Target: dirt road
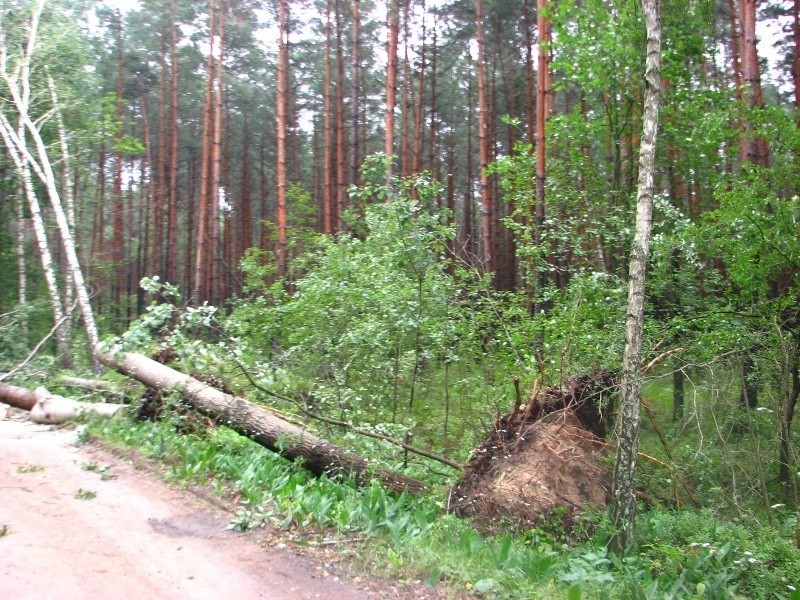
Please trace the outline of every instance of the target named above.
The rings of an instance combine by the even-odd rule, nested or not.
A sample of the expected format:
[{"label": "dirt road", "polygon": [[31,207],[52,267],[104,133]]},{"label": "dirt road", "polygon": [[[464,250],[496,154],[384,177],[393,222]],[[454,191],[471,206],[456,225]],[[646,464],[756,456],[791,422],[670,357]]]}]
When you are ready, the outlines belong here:
[{"label": "dirt road", "polygon": [[[0,599],[26,600],[67,599],[237,599],[356,599],[377,597],[356,585],[339,582],[305,557],[288,550],[258,545],[252,536],[225,531],[230,516],[190,492],[168,488],[153,475],[106,455],[100,448],[75,447],[76,431],[57,430],[14,419],[0,420],[0,535],[0,571]],[[86,470],[109,462],[113,465],[103,474],[100,469]]]}]

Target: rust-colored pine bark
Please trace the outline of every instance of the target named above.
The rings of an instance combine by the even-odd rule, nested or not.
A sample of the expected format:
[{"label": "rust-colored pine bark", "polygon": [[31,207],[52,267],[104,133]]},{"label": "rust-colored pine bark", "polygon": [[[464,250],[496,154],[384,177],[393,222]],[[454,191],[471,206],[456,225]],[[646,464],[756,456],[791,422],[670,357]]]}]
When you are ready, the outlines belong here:
[{"label": "rust-colored pine bark", "polygon": [[[741,33],[740,40],[741,44],[742,78],[745,100],[752,109],[763,109],[764,103],[761,81],[761,75],[757,47],[756,24],[756,12],[758,0],[739,0],[739,14],[741,25]],[[744,143],[742,149],[742,161],[752,163],[764,167],[769,167],[770,160],[767,142],[763,136],[755,136],[751,133],[752,127],[747,123]]]},{"label": "rust-colored pine bark", "polygon": [[117,72],[116,108],[115,115],[116,119],[114,136],[115,142],[114,161],[113,200],[114,202],[113,219],[112,258],[114,268],[115,278],[112,295],[115,306],[114,310],[119,314],[121,307],[120,303],[123,296],[123,287],[125,279],[124,240],[124,202],[122,190],[123,170],[123,162],[124,158],[121,149],[121,141],[123,137],[123,119],[124,111],[123,88],[123,51],[122,18],[118,10],[116,17],[117,29],[117,46],[116,50]]},{"label": "rust-colored pine bark", "polygon": [[[387,0],[387,24],[388,28],[386,94],[386,108],[384,154],[388,157],[394,156],[394,143],[395,113],[397,82],[399,26],[399,0]],[[392,179],[392,166],[390,162],[387,166],[387,182]]]},{"label": "rust-colored pine bark", "polygon": [[286,142],[288,91],[288,0],[280,0],[278,8],[279,26],[279,47],[278,52],[277,87],[276,125],[277,133],[277,151],[276,188],[277,198],[276,219],[277,235],[276,250],[278,273],[279,277],[284,277],[286,273],[287,249],[287,214],[286,191],[287,186],[286,159]]},{"label": "rust-colored pine bark", "polygon": [[177,180],[178,170],[178,80],[178,51],[179,35],[177,21],[177,0],[171,0],[171,51],[170,66],[171,72],[169,130],[169,158],[168,177],[167,240],[167,248],[165,264],[165,273],[167,280],[173,283],[177,281],[177,216],[178,194]]},{"label": "rust-colored pine bark", "polygon": [[199,305],[208,299],[209,260],[210,256],[209,248],[211,235],[209,214],[211,210],[210,187],[210,165],[211,147],[213,143],[213,127],[215,66],[214,55],[216,51],[216,23],[217,5],[216,0],[210,0],[209,35],[210,46],[206,66],[207,74],[203,118],[203,142],[200,163],[200,183],[197,219],[197,235],[194,276],[194,287],[192,295],[193,301]]},{"label": "rust-colored pine bark", "polygon": [[341,0],[335,0],[335,7],[337,76],[336,113],[336,157],[335,192],[335,210],[336,214],[335,231],[342,231],[344,228],[343,215],[345,207],[345,196],[347,184],[346,171],[345,102],[344,104],[345,81],[344,56],[344,34],[343,29]]},{"label": "rust-colored pine bark", "polygon": [[361,80],[360,57],[360,0],[352,0],[351,4],[352,24],[351,76],[350,99],[351,104],[350,153],[350,172],[349,181],[357,185],[360,153],[359,134],[359,126],[360,114],[359,107]]},{"label": "rust-colored pine bark", "polygon": [[488,97],[485,50],[483,2],[479,0],[475,0],[476,40],[478,51],[476,70],[478,86],[478,122],[479,186],[481,198],[481,230],[482,250],[481,255],[483,268],[487,271],[493,271],[494,264],[492,253],[492,219],[493,205],[492,188],[489,181],[487,169],[491,159],[491,138],[490,134],[491,120]]},{"label": "rust-colored pine bark", "polygon": [[334,146],[332,122],[332,81],[331,48],[332,40],[331,25],[332,0],[326,0],[325,43],[325,66],[323,100],[323,206],[323,232],[330,235],[333,231],[335,219],[334,208],[334,179],[333,175],[334,157]]}]

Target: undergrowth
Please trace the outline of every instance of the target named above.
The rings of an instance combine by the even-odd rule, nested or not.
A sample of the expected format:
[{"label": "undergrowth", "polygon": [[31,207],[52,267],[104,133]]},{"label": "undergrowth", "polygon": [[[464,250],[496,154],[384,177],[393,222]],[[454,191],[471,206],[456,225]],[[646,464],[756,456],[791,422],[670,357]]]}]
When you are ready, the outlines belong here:
[{"label": "undergrowth", "polygon": [[800,600],[800,551],[790,543],[798,516],[788,514],[776,527],[757,523],[723,523],[710,511],[651,511],[641,516],[639,550],[623,557],[605,550],[612,531],[604,516],[582,515],[574,532],[566,532],[559,523],[544,522],[535,529],[496,535],[483,535],[466,521],[444,513],[442,504],[435,499],[390,494],[376,482],[361,489],[349,481],[318,477],[222,426],[200,435],[180,435],[171,421],[138,423],[119,418],[90,422],[88,433],[125,448],[132,448],[163,464],[167,479],[179,484],[207,485],[222,495],[236,493],[241,502],[229,528],[242,531],[269,526],[291,531],[300,544],[307,537],[322,535],[330,541],[348,541],[358,565],[382,576],[404,581],[421,580],[431,585],[445,584],[450,595],[501,598],[768,598]]}]

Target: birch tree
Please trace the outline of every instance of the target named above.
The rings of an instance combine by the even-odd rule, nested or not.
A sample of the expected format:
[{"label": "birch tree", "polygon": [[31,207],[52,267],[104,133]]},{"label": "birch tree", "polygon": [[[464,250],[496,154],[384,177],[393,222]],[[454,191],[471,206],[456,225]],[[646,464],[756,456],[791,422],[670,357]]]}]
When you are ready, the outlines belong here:
[{"label": "birch tree", "polygon": [[615,540],[617,547],[623,549],[631,545],[633,539],[636,507],[635,488],[640,422],[640,397],[642,374],[639,367],[642,353],[646,266],[649,249],[654,187],[654,171],[661,79],[661,29],[659,0],[642,0],[647,36],[643,130],[639,158],[639,170],[637,200],[636,229],[630,257],[628,305],[626,324],[626,344],[624,353],[620,408],[615,432],[617,448],[613,479],[612,499],[610,509],[611,518],[618,530]]},{"label": "birch tree", "polygon": [[[16,165],[24,172],[26,163],[44,185],[54,214],[65,256],[70,279],[74,283],[77,303],[81,313],[92,353],[99,340],[93,312],[76,250],[72,231],[60,197],[54,172],[40,128],[53,111],[34,121],[29,112],[31,93],[31,64],[36,48],[39,24],[45,0],[38,0],[34,6],[28,28],[28,37],[22,55],[16,59],[13,69],[9,69],[10,57],[4,39],[0,36],[0,75],[7,91],[20,126],[20,130],[15,130],[4,112],[0,112],[0,132],[9,151]],[[33,194],[31,182],[28,194],[29,205],[39,207]],[[35,150],[35,156],[28,148],[27,137],[32,141]],[[100,365],[95,360],[94,369],[99,372]],[[51,298],[54,307],[61,302]],[[57,112],[57,106],[52,109]]]}]

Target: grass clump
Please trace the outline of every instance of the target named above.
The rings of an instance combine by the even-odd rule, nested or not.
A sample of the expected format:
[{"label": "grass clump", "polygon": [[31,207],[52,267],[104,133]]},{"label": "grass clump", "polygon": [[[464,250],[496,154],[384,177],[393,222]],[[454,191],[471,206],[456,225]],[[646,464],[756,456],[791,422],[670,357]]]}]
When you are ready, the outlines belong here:
[{"label": "grass clump", "polygon": [[392,495],[376,482],[359,489],[351,481],[312,476],[301,467],[222,426],[202,434],[180,435],[170,421],[140,423],[117,418],[90,422],[89,433],[163,462],[168,479],[183,484],[210,485],[220,493],[235,492],[242,500],[229,528],[244,531],[269,525],[291,531],[298,542],[322,534],[327,540],[351,541],[346,547],[361,568],[400,581],[424,581],[433,586],[445,583],[453,593],[489,598],[781,598],[798,600],[800,552],[790,541],[798,516],[787,512],[779,525],[722,522],[712,510],[676,511],[653,510],[640,515],[639,549],[622,557],[605,548],[613,532],[604,515],[580,515],[575,531],[566,531],[561,523],[544,521],[534,528],[486,536],[467,521],[445,513],[437,499]]}]

